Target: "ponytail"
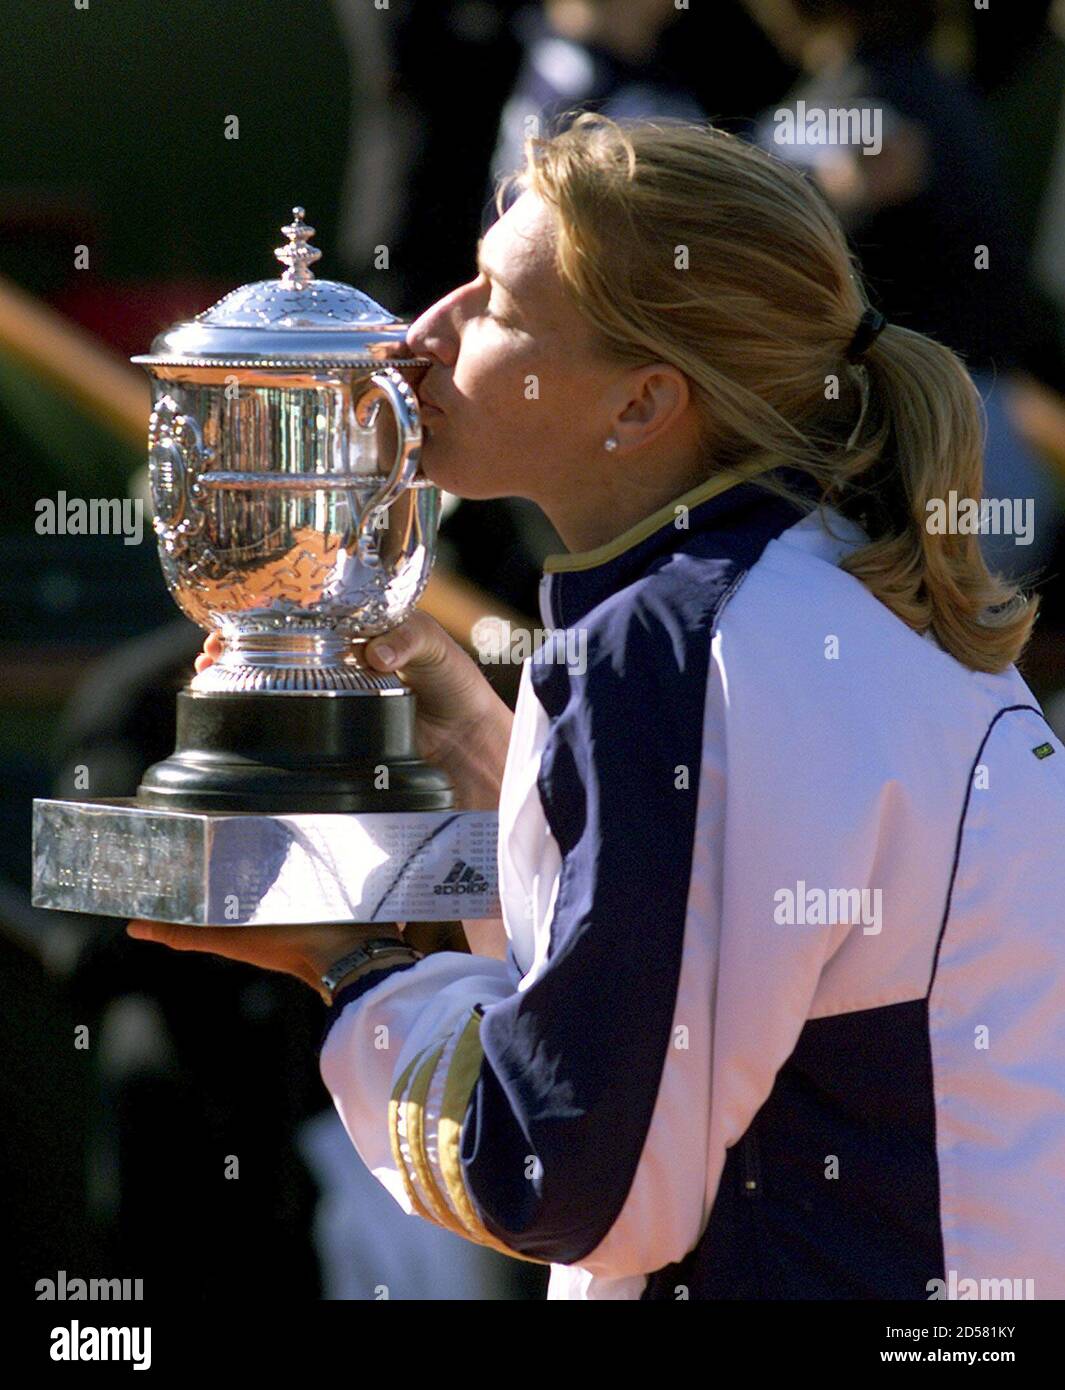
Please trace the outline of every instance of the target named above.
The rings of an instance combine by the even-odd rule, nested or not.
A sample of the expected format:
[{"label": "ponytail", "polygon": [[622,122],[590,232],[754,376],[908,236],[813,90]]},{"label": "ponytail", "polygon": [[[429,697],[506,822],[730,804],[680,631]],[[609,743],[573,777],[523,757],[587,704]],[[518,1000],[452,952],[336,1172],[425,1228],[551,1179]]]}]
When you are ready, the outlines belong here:
[{"label": "ponytail", "polygon": [[982,495],[983,409],[976,386],[955,353],[923,335],[888,323],[857,369],[868,373],[866,414],[851,463],[841,462],[826,498],[862,525],[873,541],[844,560],[841,567],[862,581],[875,596],[918,633],[931,632],[942,647],[969,668],[997,673],[1016,661],[1030,635],[1039,603],[1013,584],[988,572],[977,534],[952,533],[935,524],[936,513],[946,510],[951,495],[978,502]]}]

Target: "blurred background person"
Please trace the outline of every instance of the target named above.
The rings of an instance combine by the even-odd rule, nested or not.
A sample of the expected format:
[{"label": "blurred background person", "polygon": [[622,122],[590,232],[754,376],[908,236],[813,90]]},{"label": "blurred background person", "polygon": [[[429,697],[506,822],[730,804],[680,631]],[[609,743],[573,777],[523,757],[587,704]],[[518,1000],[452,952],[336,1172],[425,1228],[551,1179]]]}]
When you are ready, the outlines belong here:
[{"label": "blurred background person", "polygon": [[491,166],[493,178],[501,178],[522,165],[525,139],[557,130],[566,111],[597,110],[616,119],[660,116],[695,122],[706,121],[706,111],[658,58],[664,30],[681,17],[674,0],[546,0],[542,7],[521,12],[518,26],[523,52],[519,73],[501,114],[499,134]]},{"label": "blurred background person", "polygon": [[1024,440],[1011,414],[1006,386],[1010,373],[1035,358],[1051,383],[1060,382],[1060,365],[1032,350],[1047,339],[1035,329],[1048,316],[1036,314],[1028,248],[1014,232],[1003,190],[1005,161],[994,123],[978,93],[960,74],[947,71],[931,50],[944,10],[933,0],[898,0],[888,7],[873,0],[747,0],[751,12],[780,50],[800,66],[804,75],[786,98],[799,116],[862,108],[877,122],[877,148],[806,140],[798,124],[794,140],[777,112],[767,113],[757,127],[757,140],[779,157],[807,168],[840,213],[883,312],[891,320],[931,335],[962,354],[984,399],[988,425],[984,486],[987,496],[1033,499],[1034,542],[1021,548],[1011,536],[984,536],[984,548],[990,564],[1015,576],[1038,576],[1055,549],[1062,513],[1062,483]]}]

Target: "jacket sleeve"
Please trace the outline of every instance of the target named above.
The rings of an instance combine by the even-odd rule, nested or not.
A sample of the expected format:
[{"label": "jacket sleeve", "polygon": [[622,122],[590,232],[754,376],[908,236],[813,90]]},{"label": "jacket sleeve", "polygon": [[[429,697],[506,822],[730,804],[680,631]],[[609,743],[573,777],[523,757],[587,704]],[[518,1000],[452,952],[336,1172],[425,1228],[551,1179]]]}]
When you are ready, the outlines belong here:
[{"label": "jacket sleeve", "polygon": [[[523,854],[529,864],[557,864],[545,896],[547,945],[524,978],[513,962],[440,954],[390,974],[343,1010],[323,1044],[320,1070],[362,1158],[404,1207],[475,1241],[523,1258],[572,1266],[609,1278],[649,1273],[683,1258],[703,1232],[721,1165],[711,1160],[713,1045],[719,968],[725,801],[725,694],[705,614],[657,604],[653,586],[623,608],[609,606],[590,635],[586,671],[529,663],[546,733],[537,757],[535,821],[522,824]],[[801,960],[780,961],[779,978],[802,1019],[821,967],[827,937],[806,936]]]},{"label": "jacket sleeve", "polygon": [[397,967],[364,977],[338,995],[327,1023],[319,1058],[321,1073],[346,1130],[363,1161],[407,1213],[419,1215],[472,1240],[515,1254],[482,1225],[471,1205],[459,1159],[460,1132],[472,1080],[468,1076],[472,1041],[485,1010],[514,994],[519,978],[511,963],[454,952],[438,952],[410,966]]}]

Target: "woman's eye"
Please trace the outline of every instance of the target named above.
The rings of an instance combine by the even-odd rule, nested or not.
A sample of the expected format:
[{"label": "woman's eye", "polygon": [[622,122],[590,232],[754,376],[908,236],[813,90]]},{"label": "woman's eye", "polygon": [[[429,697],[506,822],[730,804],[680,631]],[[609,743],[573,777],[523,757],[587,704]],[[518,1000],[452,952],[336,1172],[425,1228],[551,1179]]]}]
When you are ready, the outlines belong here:
[{"label": "woman's eye", "polygon": [[498,308],[498,304],[493,308],[492,296],[495,292],[491,283],[484,275],[477,277],[484,281],[484,287],[488,292],[483,311],[483,316],[498,321],[503,317]]}]

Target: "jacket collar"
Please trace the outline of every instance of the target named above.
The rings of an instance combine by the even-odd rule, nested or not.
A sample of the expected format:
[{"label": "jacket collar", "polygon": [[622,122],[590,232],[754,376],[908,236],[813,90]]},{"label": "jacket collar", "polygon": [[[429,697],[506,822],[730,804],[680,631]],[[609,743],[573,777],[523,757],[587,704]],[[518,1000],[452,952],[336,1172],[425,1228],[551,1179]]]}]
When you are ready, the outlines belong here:
[{"label": "jacket collar", "polygon": [[[588,551],[549,555],[544,562],[539,595],[542,619],[549,628],[571,626],[612,594],[627,586],[675,551],[684,549],[694,536],[705,531],[727,530],[749,509],[769,505],[790,508],[795,521],[801,516],[795,508],[749,479],[758,474],[772,474],[816,503],[819,491],[809,475],[788,467],[768,468],[764,466],[717,475],[688,490],[611,541]],[[683,516],[688,524],[677,525],[678,518]]]}]

